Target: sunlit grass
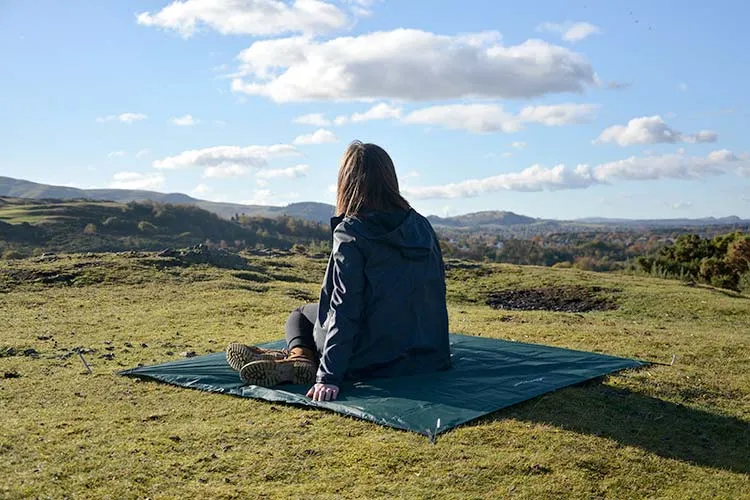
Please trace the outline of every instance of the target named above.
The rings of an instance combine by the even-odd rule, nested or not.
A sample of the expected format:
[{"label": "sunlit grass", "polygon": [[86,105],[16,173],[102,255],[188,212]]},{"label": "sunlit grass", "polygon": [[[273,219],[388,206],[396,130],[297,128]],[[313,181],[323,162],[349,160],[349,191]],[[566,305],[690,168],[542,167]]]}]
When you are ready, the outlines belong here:
[{"label": "sunlit grass", "polygon": [[[540,498],[555,497],[660,498],[740,498],[750,490],[750,298],[710,288],[689,287],[675,281],[542,268],[495,265],[449,271],[449,310],[453,332],[554,345],[667,363],[676,355],[674,366],[655,365],[540,397],[444,434],[434,446],[424,437],[325,412],[212,394],[116,376],[115,370],[179,358],[184,351],[215,352],[234,339],[255,343],[281,338],[287,313],[300,303],[293,295],[317,293],[325,262],[301,257],[250,260],[247,272],[205,267],[156,267],[160,259],[104,255],[99,257],[78,256],[45,263],[29,260],[0,264],[0,409],[4,421],[0,433],[0,497],[219,498],[295,497]],[[596,285],[616,289],[617,310],[579,314],[493,310],[483,303],[487,291],[563,284]],[[93,372],[89,374],[73,349],[92,349],[84,355]],[[39,357],[22,355],[33,348]]]}]

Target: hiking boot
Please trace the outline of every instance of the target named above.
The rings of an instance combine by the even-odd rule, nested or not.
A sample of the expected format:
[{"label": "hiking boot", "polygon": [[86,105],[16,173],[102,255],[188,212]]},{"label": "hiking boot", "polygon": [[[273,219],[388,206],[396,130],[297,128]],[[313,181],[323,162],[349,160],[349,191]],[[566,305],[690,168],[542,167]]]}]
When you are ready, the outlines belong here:
[{"label": "hiking boot", "polygon": [[226,360],[230,367],[238,372],[245,365],[254,361],[263,360],[278,360],[285,359],[288,355],[288,350],[275,350],[265,349],[254,346],[250,346],[238,343],[231,343],[227,346],[226,353]]},{"label": "hiking boot", "polygon": [[317,368],[317,358],[311,350],[304,348],[293,348],[286,359],[276,360],[265,359],[251,362],[243,366],[239,372],[241,379],[247,384],[265,387],[273,387],[284,383],[301,384],[315,384]]}]

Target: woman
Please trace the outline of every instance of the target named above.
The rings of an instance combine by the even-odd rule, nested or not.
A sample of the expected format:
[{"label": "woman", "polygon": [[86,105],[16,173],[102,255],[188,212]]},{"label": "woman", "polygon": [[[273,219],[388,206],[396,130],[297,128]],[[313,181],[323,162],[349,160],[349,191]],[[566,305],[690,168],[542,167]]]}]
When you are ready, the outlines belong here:
[{"label": "woman", "polygon": [[379,146],[355,141],[346,149],[339,169],[335,218],[331,219],[332,249],[321,291],[319,304],[307,304],[293,311],[286,324],[287,351],[270,351],[234,343],[227,348],[227,360],[246,383],[268,387],[283,383],[314,384],[306,395],[317,401],[337,399],[342,380],[404,375],[447,369],[450,363],[444,268],[438,240],[428,220],[416,212],[400,194],[394,166],[388,154]]}]

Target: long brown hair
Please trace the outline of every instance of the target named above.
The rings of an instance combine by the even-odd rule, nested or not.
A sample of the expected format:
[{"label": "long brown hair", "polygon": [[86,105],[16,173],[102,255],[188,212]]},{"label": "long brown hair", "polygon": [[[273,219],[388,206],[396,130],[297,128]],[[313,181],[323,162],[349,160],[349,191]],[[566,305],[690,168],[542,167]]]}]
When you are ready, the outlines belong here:
[{"label": "long brown hair", "polygon": [[387,212],[401,209],[408,210],[411,205],[400,195],[398,182],[393,161],[384,149],[374,144],[364,143],[357,140],[349,145],[342,158],[338,174],[336,209],[336,215],[355,216],[365,211]]}]

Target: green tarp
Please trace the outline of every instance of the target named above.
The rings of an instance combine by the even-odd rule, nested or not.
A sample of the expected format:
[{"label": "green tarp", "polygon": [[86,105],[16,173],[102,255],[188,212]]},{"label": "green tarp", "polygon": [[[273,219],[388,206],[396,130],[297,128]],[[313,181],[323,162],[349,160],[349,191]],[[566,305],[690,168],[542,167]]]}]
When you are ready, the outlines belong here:
[{"label": "green tarp", "polygon": [[[146,378],[185,387],[232,395],[321,408],[388,426],[416,432],[433,437],[456,426],[498,410],[555,390],[624,369],[643,366],[645,362],[600,354],[503,340],[451,334],[451,347],[453,367],[447,371],[414,376],[367,380],[363,382],[344,383],[338,400],[331,402],[315,402],[304,396],[309,386],[283,385],[272,389],[245,385],[226,363],[224,353],[216,353],[152,366],[140,367],[120,372],[121,375]],[[270,348],[282,348],[284,341],[261,345]]]}]

